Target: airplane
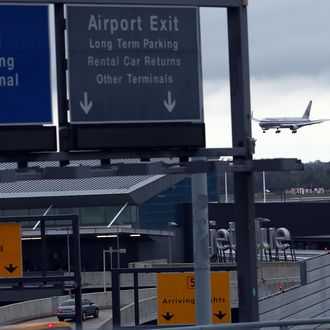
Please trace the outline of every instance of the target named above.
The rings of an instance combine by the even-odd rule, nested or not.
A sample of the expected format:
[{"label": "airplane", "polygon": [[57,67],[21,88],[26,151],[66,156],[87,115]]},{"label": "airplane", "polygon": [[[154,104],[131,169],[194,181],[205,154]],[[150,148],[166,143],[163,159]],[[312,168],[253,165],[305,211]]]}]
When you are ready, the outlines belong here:
[{"label": "airplane", "polygon": [[253,120],[258,122],[264,133],[269,129],[276,129],[276,133],[280,133],[280,129],[288,128],[291,129],[292,133],[296,133],[298,129],[304,126],[309,125],[318,124],[330,120],[330,119],[309,120],[312,103],[312,99],[308,104],[308,105],[302,117],[272,117],[257,119],[252,116]]}]

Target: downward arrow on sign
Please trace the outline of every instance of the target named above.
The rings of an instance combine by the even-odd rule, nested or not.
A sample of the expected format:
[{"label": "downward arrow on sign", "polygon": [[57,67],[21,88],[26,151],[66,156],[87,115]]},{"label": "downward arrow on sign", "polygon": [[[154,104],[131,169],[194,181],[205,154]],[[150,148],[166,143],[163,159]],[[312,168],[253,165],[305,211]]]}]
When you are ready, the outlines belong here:
[{"label": "downward arrow on sign", "polygon": [[80,106],[85,113],[87,115],[91,109],[93,105],[93,102],[92,101],[88,102],[88,93],[86,92],[84,92],[84,102],[80,101]]},{"label": "downward arrow on sign", "polygon": [[172,319],[171,318],[175,315],[174,314],[170,314],[168,311],[167,313],[162,315],[163,318],[168,321]]},{"label": "downward arrow on sign", "polygon": [[227,315],[227,313],[222,313],[222,311],[218,311],[220,312],[214,314],[215,316],[221,320],[221,319]]},{"label": "downward arrow on sign", "polygon": [[172,96],[171,91],[168,91],[167,100],[163,100],[164,105],[169,112],[171,113],[173,110],[176,104],[176,102],[174,99],[172,102]]},{"label": "downward arrow on sign", "polygon": [[17,266],[14,266],[11,264],[8,265],[10,266],[4,267],[8,272],[13,273],[17,268]]}]

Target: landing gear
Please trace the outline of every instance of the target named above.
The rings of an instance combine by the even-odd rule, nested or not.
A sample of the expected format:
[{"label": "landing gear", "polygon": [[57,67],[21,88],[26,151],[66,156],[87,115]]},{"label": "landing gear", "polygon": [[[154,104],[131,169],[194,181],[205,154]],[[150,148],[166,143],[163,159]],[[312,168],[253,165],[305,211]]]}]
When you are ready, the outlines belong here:
[{"label": "landing gear", "polygon": [[266,130],[263,130],[263,133],[266,133]]},{"label": "landing gear", "polygon": [[292,133],[293,134],[297,133],[297,131],[295,130],[293,130]]},{"label": "landing gear", "polygon": [[275,132],[276,133],[280,133],[281,132],[278,128]]}]

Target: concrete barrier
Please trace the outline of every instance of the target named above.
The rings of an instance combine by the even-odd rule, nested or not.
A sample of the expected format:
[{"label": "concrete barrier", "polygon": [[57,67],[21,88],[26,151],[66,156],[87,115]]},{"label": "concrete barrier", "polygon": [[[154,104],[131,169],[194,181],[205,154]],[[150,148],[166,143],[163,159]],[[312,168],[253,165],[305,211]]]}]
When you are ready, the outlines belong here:
[{"label": "concrete barrier", "polygon": [[[104,288],[104,276],[103,272],[82,272],[82,286],[85,288]],[[145,287],[156,286],[157,278],[157,273],[146,273],[139,276],[139,287]],[[120,275],[120,284],[121,288],[129,288],[133,287],[133,274],[126,274],[124,273]],[[110,272],[106,272],[105,276],[105,280],[106,288],[109,289],[112,287],[112,280]]]},{"label": "concrete barrier", "polygon": [[69,296],[62,296],[60,297],[55,297],[40,299],[18,303],[0,307],[0,325],[4,325],[14,323],[26,321],[32,319],[40,318],[49,316],[54,314],[56,307],[65,300],[69,298]]},{"label": "concrete barrier", "polygon": [[[149,298],[143,299],[139,301],[139,316],[140,324],[144,324],[145,323],[157,319],[157,297],[153,297]],[[134,303],[133,303],[126,306],[121,309],[121,325],[126,326],[130,326],[135,325],[134,314]]]},{"label": "concrete barrier", "polygon": [[[70,298],[70,296],[59,296],[55,297],[41,299],[28,301],[9,305],[0,307],[0,325],[3,325],[22,322],[34,319],[55,315],[56,307],[65,300]],[[112,297],[111,292],[93,293],[83,294],[84,297],[94,302],[101,309],[112,309]],[[123,290],[121,293],[121,307],[129,305],[134,302],[134,294],[133,290]],[[141,300],[156,296],[156,288],[150,289],[139,289],[139,296]]]}]

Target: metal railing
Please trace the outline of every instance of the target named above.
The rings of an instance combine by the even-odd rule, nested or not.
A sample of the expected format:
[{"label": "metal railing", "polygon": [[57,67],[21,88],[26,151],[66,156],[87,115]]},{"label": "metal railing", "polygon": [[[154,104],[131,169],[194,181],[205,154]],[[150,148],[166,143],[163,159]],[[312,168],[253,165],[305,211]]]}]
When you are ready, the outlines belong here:
[{"label": "metal railing", "polygon": [[[315,318],[311,319],[296,319],[286,320],[270,321],[248,322],[227,324],[215,325],[186,326],[163,328],[162,326],[162,330],[217,330],[238,329],[261,329],[266,328],[275,327],[281,330],[285,330],[289,329],[289,327],[293,326],[310,325],[314,325],[318,326],[319,325],[330,324],[330,318]],[[311,329],[310,327],[305,329]]]}]

